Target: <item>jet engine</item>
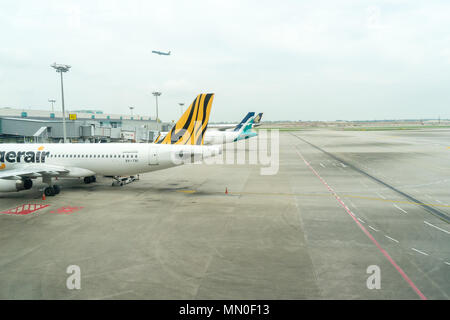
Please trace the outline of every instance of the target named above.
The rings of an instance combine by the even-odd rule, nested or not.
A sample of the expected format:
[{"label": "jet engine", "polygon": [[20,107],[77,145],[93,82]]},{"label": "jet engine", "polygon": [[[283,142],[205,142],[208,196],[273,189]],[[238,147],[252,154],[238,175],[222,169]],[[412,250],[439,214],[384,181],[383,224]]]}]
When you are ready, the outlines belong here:
[{"label": "jet engine", "polygon": [[33,183],[31,179],[17,180],[4,180],[0,179],[0,192],[14,192],[18,191],[31,189],[33,185]]}]

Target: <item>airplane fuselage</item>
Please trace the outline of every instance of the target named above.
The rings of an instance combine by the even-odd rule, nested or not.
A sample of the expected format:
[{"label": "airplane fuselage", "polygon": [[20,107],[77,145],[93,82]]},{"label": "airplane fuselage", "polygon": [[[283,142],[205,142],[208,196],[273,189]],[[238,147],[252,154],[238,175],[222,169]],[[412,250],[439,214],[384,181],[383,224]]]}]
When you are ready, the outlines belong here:
[{"label": "airplane fuselage", "polygon": [[218,149],[213,149],[209,147],[193,145],[168,145],[125,143],[114,143],[102,144],[0,144],[0,172],[12,169],[23,168],[30,165],[40,165],[59,166],[67,168],[71,171],[67,176],[86,176],[90,174],[96,174],[110,176],[130,175],[134,174],[154,171],[172,167],[183,164],[186,157],[192,154],[199,156],[208,156],[219,153]]}]

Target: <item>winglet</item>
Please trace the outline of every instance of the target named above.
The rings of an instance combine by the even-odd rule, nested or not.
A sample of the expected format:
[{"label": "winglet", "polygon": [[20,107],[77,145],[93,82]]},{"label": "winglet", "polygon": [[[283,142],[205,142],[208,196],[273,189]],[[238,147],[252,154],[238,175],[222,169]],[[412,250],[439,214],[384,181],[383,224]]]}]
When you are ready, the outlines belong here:
[{"label": "winglet", "polygon": [[203,143],[204,136],[208,123],[214,95],[212,92],[207,94],[199,94],[190,106],[166,136],[161,140],[159,136],[155,142],[155,143],[162,144],[197,145],[202,145]]}]

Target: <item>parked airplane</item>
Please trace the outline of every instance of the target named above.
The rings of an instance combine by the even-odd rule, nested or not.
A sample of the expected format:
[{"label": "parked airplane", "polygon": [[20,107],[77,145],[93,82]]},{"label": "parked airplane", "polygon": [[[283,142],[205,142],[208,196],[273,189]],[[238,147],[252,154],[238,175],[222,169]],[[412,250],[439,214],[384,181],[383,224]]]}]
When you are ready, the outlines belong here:
[{"label": "parked airplane", "polygon": [[99,175],[115,177],[127,175],[132,175],[169,168],[197,159],[222,153],[219,147],[203,146],[203,134],[207,127],[214,94],[199,94],[177,123],[172,131],[174,139],[166,139],[158,144],[117,143],[99,144],[0,144],[0,192],[18,191],[30,189],[33,185],[33,179],[42,178],[43,183],[49,185],[44,190],[45,196],[52,196],[60,193],[60,187],[52,182],[54,177],[83,178],[85,183],[95,182],[95,175]]},{"label": "parked airplane", "polygon": [[254,116],[252,116],[246,121],[244,125],[240,125],[239,127],[232,131],[209,131],[205,134],[204,145],[216,145],[233,142],[246,139],[257,136],[257,133],[251,130],[253,126]]},{"label": "parked airplane", "polygon": [[[247,139],[252,137],[257,136],[257,133],[252,131],[253,122],[255,117],[253,112],[249,112],[246,116],[236,128],[232,131],[227,131],[209,130],[205,132],[204,137],[204,145],[216,145],[233,142],[240,140]],[[155,141],[157,144],[164,140],[170,132],[161,132]]]},{"label": "parked airplane", "polygon": [[261,121],[262,119],[263,113],[259,113],[255,118],[254,120],[253,127],[257,127],[261,125]]},{"label": "parked airplane", "polygon": [[[244,118],[239,124],[233,123],[235,124],[209,124],[208,127],[210,129],[216,129],[222,131],[228,130],[232,129],[235,130],[237,126],[244,123],[246,119]],[[261,125],[260,121],[261,121],[263,114],[264,113],[259,113],[255,118],[254,120],[253,127],[256,127]],[[247,115],[246,118],[248,115],[247,113]]]},{"label": "parked airplane", "polygon": [[166,52],[158,51],[153,51],[151,52],[159,55],[164,55],[169,56],[171,53],[171,51]]}]

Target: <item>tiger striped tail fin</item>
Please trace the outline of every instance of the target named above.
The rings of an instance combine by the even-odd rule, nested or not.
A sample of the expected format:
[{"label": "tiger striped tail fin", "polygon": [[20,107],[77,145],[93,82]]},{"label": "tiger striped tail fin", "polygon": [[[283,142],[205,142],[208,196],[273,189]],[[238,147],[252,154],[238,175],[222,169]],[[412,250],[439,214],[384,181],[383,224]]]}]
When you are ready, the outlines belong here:
[{"label": "tiger striped tail fin", "polygon": [[215,94],[210,93],[206,94],[199,94],[187,110],[164,138],[158,138],[154,143],[163,144],[194,145],[202,145],[207,127],[213,100]]}]

